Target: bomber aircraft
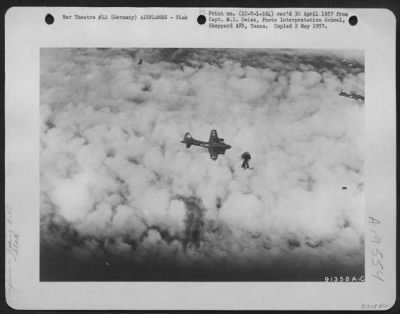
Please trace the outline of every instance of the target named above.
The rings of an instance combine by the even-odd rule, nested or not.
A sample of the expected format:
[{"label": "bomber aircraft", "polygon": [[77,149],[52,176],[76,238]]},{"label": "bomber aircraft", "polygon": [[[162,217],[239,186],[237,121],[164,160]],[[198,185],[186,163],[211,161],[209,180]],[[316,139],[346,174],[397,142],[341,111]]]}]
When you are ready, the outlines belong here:
[{"label": "bomber aircraft", "polygon": [[208,148],[209,153],[212,160],[216,160],[217,159],[219,154],[225,154],[226,150],[231,148],[231,145],[229,145],[225,143],[223,138],[219,138],[216,130],[214,128],[210,133],[209,141],[207,142],[194,139],[189,132],[185,133],[184,137],[181,143],[185,143],[187,148],[190,148],[191,145],[199,146],[203,147]]},{"label": "bomber aircraft", "polygon": [[364,99],[365,99],[363,95],[357,94],[357,93],[353,91],[349,92],[346,92],[346,91],[342,89],[339,94],[341,96],[347,97],[355,100],[359,100],[364,101]]}]

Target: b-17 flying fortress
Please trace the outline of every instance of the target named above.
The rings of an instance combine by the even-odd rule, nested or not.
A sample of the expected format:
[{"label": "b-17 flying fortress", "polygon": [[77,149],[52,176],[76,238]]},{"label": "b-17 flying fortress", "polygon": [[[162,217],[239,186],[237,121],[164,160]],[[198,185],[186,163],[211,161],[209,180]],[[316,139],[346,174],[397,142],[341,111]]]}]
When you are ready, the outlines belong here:
[{"label": "b-17 flying fortress", "polygon": [[364,96],[357,93],[353,91],[349,92],[346,92],[346,91],[342,89],[339,93],[340,96],[342,96],[353,99],[358,101],[359,100],[364,101],[365,99],[365,97]]},{"label": "b-17 flying fortress", "polygon": [[191,145],[199,146],[203,147],[208,148],[209,153],[212,160],[216,160],[217,159],[219,154],[225,154],[226,150],[231,148],[231,145],[229,145],[225,143],[223,138],[219,138],[216,130],[214,128],[210,133],[209,141],[207,142],[194,139],[189,132],[186,133],[183,140],[182,139],[181,143],[185,143],[187,148],[190,148]]}]

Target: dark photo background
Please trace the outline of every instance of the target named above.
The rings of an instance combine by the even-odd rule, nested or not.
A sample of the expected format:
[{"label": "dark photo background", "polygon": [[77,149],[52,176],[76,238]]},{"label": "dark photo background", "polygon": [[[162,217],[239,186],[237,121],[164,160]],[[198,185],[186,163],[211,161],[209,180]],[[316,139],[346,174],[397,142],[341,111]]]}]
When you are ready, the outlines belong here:
[{"label": "dark photo background", "polygon": [[[360,276],[364,274],[363,133],[364,102],[338,95],[341,89],[364,95],[364,59],[361,51],[208,49],[41,49],[41,224],[40,277],[41,281],[175,281],[321,281],[327,276]],[[187,148],[180,142],[185,132],[206,141],[212,128],[233,147],[215,161],[210,160],[207,150],[200,147]],[[242,170],[240,156],[245,150],[251,153],[251,170]]]}]

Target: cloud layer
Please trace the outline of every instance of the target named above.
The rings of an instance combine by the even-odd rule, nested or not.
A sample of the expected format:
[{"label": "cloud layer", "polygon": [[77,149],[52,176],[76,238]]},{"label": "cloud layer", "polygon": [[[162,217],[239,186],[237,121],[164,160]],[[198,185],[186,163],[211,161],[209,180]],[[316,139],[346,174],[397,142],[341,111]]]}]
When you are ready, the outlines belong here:
[{"label": "cloud layer", "polygon": [[[221,264],[232,269],[244,267],[272,268],[278,262],[288,268],[306,272],[314,267],[363,270],[363,162],[363,103],[337,95],[342,88],[364,94],[364,68],[361,60],[343,61],[346,52],[279,50],[131,49],[41,49],[41,240],[43,250],[57,249],[80,260],[121,258],[134,268],[152,261],[164,261],[183,268],[210,267]],[[205,141],[214,127],[232,148],[214,162],[210,159],[207,151],[200,147],[187,148],[179,142],[187,131],[194,137]],[[245,151],[250,151],[253,170],[242,170],[240,156]]]}]

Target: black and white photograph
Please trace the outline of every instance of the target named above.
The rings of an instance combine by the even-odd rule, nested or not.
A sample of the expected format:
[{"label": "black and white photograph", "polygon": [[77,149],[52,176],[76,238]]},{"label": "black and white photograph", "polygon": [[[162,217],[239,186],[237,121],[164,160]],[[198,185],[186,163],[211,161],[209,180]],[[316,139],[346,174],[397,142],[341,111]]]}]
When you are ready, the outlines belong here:
[{"label": "black and white photograph", "polygon": [[298,281],[323,282],[342,277],[343,281],[363,282],[365,277],[365,107],[365,87],[364,51],[358,49],[164,48],[40,48],[40,281],[132,281],[249,282]]},{"label": "black and white photograph", "polygon": [[9,308],[21,310],[162,310],[260,311],[389,310],[396,302],[396,66],[396,15],[387,9],[349,7],[344,8],[274,7],[11,7],[5,15],[5,299]]}]

